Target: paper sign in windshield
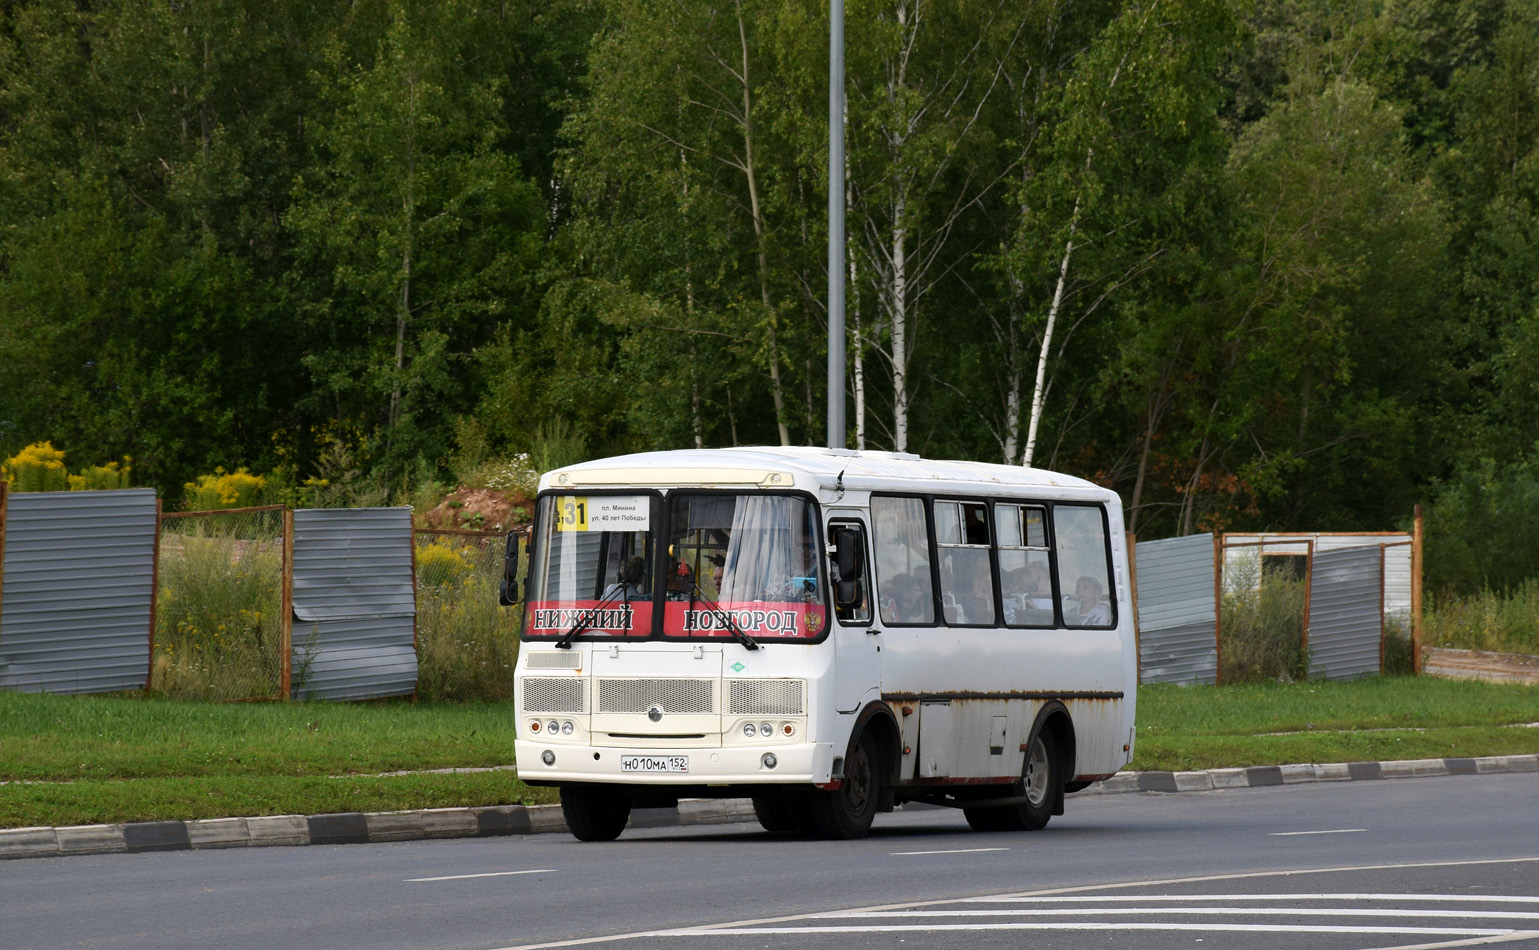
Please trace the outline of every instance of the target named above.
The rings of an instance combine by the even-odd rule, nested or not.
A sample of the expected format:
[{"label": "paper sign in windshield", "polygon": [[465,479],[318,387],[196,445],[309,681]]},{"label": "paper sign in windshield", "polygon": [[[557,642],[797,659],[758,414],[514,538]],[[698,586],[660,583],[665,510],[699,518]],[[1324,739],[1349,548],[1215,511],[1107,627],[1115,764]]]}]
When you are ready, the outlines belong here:
[{"label": "paper sign in windshield", "polygon": [[556,499],[556,530],[561,531],[647,531],[650,527],[650,498],[644,496],[573,496]]}]

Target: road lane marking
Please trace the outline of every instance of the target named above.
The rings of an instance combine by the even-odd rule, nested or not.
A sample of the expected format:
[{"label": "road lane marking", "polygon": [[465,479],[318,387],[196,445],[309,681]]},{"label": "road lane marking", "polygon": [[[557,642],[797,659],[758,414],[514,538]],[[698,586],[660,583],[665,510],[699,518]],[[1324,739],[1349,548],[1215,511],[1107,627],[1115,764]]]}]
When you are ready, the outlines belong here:
[{"label": "road lane marking", "polygon": [[[1388,864],[1302,868],[1144,880],[1092,885],[1079,885],[1003,894],[974,900],[1016,900],[1088,893],[1116,889],[1140,888],[1254,879],[1349,872],[1539,863],[1539,856],[1393,863]],[[493,950],[543,950],[622,941],[656,936],[659,931],[642,931],[573,938],[529,944],[510,944]],[[808,913],[733,921],[700,928],[701,933],[717,932],[715,928],[759,926],[808,919]],[[955,904],[966,898],[947,898],[922,901],[895,902],[850,910],[874,911]],[[1491,939],[1477,942],[1490,943],[1539,937],[1539,932],[1502,930],[1488,935]],[[1475,945],[1475,941],[1463,941],[1449,946]],[[1411,946],[1393,950],[1418,950]],[[1117,899],[1118,895],[1109,895],[1106,899]],[[1433,945],[1426,945],[1425,950],[1432,950]]]},{"label": "road lane marking", "polygon": [[1004,847],[989,847],[985,848],[958,849],[902,852],[892,852],[889,856],[914,856],[975,853],[1006,851],[1011,849]]},{"label": "road lane marking", "polygon": [[405,882],[430,882],[519,875],[539,873],[553,873],[555,869],[532,869],[526,870],[455,875],[409,879],[405,879]]},{"label": "road lane marking", "polygon": [[1539,896],[1364,893],[1277,893],[1269,894],[1122,895],[1034,897],[983,897],[958,899],[957,903],[1049,903],[1219,901],[1285,901],[1332,900],[1432,902],[1461,903],[1474,902],[1539,904]]},{"label": "road lane marking", "polygon": [[1360,833],[1368,831],[1366,828],[1355,828],[1353,829],[1343,829],[1289,832],[1269,833],[1269,836],[1294,836]]},{"label": "road lane marking", "polygon": [[1242,924],[1156,923],[1109,923],[1085,921],[1081,922],[1022,922],[983,924],[888,925],[859,927],[769,927],[707,928],[656,931],[635,935],[643,937],[700,936],[730,935],[739,936],[920,932],[965,931],[1156,931],[1347,934],[1365,934],[1434,936],[1526,938],[1539,937],[1539,931],[1475,928],[1429,928]]},{"label": "road lane marking", "polygon": [[1476,917],[1490,919],[1539,920],[1539,913],[1530,912],[1470,911],[1393,908],[1215,907],[1121,907],[1017,909],[1013,910],[941,910],[862,912],[828,912],[812,915],[812,919],[900,918],[970,917],[1033,917],[1066,916],[1172,915],[1334,917],[1451,918],[1460,919]]}]

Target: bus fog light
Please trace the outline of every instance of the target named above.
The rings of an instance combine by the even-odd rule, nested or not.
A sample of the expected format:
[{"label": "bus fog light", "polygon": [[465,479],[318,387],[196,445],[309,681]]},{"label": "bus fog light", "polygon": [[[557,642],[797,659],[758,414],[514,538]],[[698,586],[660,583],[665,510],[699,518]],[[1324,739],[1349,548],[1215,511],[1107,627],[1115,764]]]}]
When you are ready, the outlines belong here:
[{"label": "bus fog light", "polygon": [[561,724],[561,734],[564,736],[569,736],[573,734],[574,730],[574,726],[572,722],[568,721]]},{"label": "bus fog light", "polygon": [[777,757],[772,753],[765,753],[761,758],[761,763],[765,769],[774,769],[778,763]]},{"label": "bus fog light", "polygon": [[745,723],[743,727],[743,733],[745,737],[753,738],[756,734],[756,728],[754,724],[750,723]]},{"label": "bus fog light", "polygon": [[552,766],[555,764],[556,758],[555,754],[549,750],[545,750],[542,754],[541,758],[543,763],[548,766]]}]

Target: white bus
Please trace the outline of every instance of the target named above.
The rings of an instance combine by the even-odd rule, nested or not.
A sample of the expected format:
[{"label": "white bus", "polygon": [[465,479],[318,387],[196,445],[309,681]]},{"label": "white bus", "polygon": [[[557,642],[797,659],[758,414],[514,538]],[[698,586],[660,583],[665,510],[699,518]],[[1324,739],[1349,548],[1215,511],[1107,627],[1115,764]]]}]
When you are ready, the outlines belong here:
[{"label": "white bus", "polygon": [[[927,460],[907,454],[805,448],[747,448],[646,453],[594,461],[548,472],[541,479],[523,583],[524,618],[515,677],[517,774],[529,785],[558,787],[567,824],[579,840],[611,840],[623,832],[632,808],[674,805],[682,797],[750,797],[764,829],[848,839],[866,835],[875,813],[912,800],[959,807],[977,830],[1038,829],[1063,810],[1063,795],[1118,772],[1133,756],[1137,658],[1121,510],[1117,495],[1078,478],[1009,465]],[[512,543],[502,602],[518,601],[516,545]]]}]

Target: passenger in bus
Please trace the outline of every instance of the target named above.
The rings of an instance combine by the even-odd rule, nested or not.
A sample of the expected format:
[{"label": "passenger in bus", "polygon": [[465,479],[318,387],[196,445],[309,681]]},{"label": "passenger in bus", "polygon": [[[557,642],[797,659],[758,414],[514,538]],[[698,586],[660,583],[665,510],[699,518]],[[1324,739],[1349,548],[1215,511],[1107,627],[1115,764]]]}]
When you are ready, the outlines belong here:
[{"label": "passenger in bus", "polygon": [[724,555],[720,553],[713,553],[706,558],[711,565],[710,574],[712,582],[712,590],[716,599],[721,600],[723,596],[725,576],[725,566],[726,560]]},{"label": "passenger in bus", "polygon": [[1075,590],[1079,616],[1074,624],[1082,626],[1106,626],[1111,624],[1112,618],[1110,605],[1102,600],[1102,587],[1095,578],[1085,574],[1077,580]]},{"label": "passenger in bus", "polygon": [[819,600],[816,539],[809,535],[803,539],[790,565],[775,574],[767,586],[765,599],[773,601],[813,602]]},{"label": "passenger in bus", "polygon": [[929,621],[929,613],[925,608],[924,603],[926,596],[922,585],[907,574],[899,574],[882,584],[882,614],[884,622],[903,623],[915,623]]},{"label": "passenger in bus", "polygon": [[606,600],[620,600],[628,602],[633,598],[645,597],[642,586],[645,570],[645,560],[642,556],[634,555],[622,561],[617,577],[617,581],[609,586],[601,597]]},{"label": "passenger in bus", "polygon": [[694,587],[694,576],[687,562],[678,561],[669,574],[666,591],[666,598],[671,601],[690,601]]}]

